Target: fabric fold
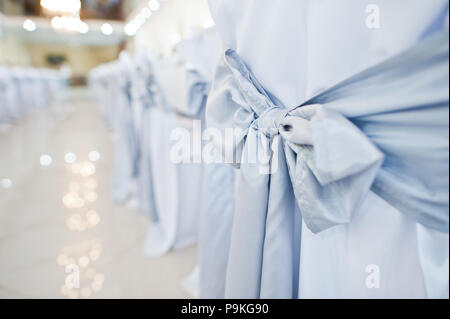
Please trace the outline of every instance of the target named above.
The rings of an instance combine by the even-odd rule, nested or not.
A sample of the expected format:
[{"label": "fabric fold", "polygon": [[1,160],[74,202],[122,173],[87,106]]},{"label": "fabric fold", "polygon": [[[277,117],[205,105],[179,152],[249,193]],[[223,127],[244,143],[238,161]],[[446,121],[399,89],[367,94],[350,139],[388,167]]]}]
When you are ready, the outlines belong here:
[{"label": "fabric fold", "polygon": [[[244,137],[240,137],[247,143],[236,143],[236,147],[242,147],[236,153],[246,153],[246,161],[258,162],[264,149],[261,145],[266,145],[266,149],[272,147],[271,138],[279,133],[285,137],[281,143],[287,143],[286,147],[291,148],[293,152],[288,152],[288,156],[297,157],[288,161],[290,176],[299,207],[307,225],[314,232],[319,232],[335,225],[348,223],[368,192],[383,161],[383,155],[356,126],[336,111],[326,109],[319,105],[310,105],[290,111],[268,93],[264,89],[234,50],[227,50],[225,54],[225,62],[236,81],[237,90],[230,90],[232,100],[239,105],[234,117],[234,126],[240,128]],[[313,145],[297,144],[293,141],[300,141],[305,131],[311,135]],[[278,170],[280,162],[278,155],[274,161],[272,157],[270,170]],[[286,136],[288,119],[294,119],[289,123],[293,124]],[[255,130],[254,134],[248,136],[248,128]],[[325,198],[325,201],[317,201],[317,198]]]},{"label": "fabric fold", "polygon": [[[403,211],[413,211],[412,215],[418,222],[441,231],[448,231],[448,214],[441,208],[448,207],[448,199],[442,191],[445,184],[441,177],[444,172],[448,177],[448,168],[442,166],[443,150],[448,150],[448,143],[442,137],[448,135],[442,130],[449,126],[444,116],[448,113],[448,84],[448,57],[448,31],[425,41],[402,54],[352,77],[335,86],[288,112],[285,107],[265,90],[235,51],[226,50],[224,60],[236,83],[227,91],[237,108],[234,114],[234,126],[242,129],[240,138],[235,145],[237,153],[254,151],[254,147],[246,146],[249,128],[253,128],[269,137],[279,133],[285,137],[284,141],[292,150],[289,156],[295,156],[297,160],[289,160],[289,169],[296,197],[303,216],[311,231],[319,232],[338,224],[348,223],[368,191],[372,188],[394,206]],[[414,193],[427,179],[420,167],[436,176],[435,191],[428,191],[428,200]],[[437,165],[432,167],[427,163],[421,163],[411,156],[416,150],[420,146]],[[411,133],[407,131],[415,125],[425,126],[424,137],[411,144]],[[392,113],[395,124],[400,126],[395,135],[387,136],[383,129],[392,129],[391,123],[385,121],[384,113]],[[305,144],[297,144],[306,131],[312,140]],[[417,78],[415,94],[409,89],[412,77]],[[299,120],[291,120],[292,127],[284,125],[293,117]],[[414,117],[422,114],[422,125]],[[388,92],[381,97],[379,91]],[[385,166],[383,152],[387,155]],[[414,208],[408,200],[417,204]],[[401,146],[395,138],[403,141]]]},{"label": "fabric fold", "polygon": [[[292,281],[295,271],[287,275],[287,265],[298,265],[300,229],[290,228],[295,219],[291,212],[297,211],[310,231],[318,233],[335,226],[350,223],[371,190],[401,212],[427,227],[448,233],[448,32],[442,32],[424,41],[400,54],[345,80],[295,108],[287,108],[265,90],[235,51],[228,49],[218,70],[213,90],[208,103],[207,120],[226,130],[228,124],[239,129],[232,148],[236,155],[234,163],[240,167],[235,213],[227,279],[226,297],[241,298],[296,297]],[[292,208],[292,202],[286,197],[292,189],[298,210]],[[222,152],[225,146],[218,144]]]}]

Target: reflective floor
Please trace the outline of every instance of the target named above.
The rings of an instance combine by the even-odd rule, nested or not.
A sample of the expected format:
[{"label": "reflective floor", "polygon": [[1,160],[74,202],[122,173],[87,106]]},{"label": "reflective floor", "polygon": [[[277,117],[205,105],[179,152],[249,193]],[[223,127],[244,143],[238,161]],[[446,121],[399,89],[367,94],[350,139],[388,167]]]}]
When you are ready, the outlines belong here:
[{"label": "reflective floor", "polygon": [[[144,257],[143,252],[149,219],[134,208],[116,206],[111,199],[111,186],[113,159],[113,136],[105,127],[87,91],[79,89],[65,93],[52,107],[27,116],[16,123],[0,134],[0,298],[189,298],[179,283],[195,268],[197,250],[193,247],[155,259]],[[69,289],[75,273],[79,273],[79,288]]]}]

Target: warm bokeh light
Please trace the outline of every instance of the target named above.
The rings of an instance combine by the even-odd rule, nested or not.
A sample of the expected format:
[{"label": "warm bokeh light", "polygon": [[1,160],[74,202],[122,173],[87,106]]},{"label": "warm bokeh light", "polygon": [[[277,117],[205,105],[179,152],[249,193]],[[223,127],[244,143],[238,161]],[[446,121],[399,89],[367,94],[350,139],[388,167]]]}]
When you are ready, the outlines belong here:
[{"label": "warm bokeh light", "polygon": [[92,290],[89,288],[82,288],[81,291],[81,297],[84,298],[89,298],[92,294]]},{"label": "warm bokeh light", "polygon": [[90,179],[86,182],[83,185],[83,187],[87,190],[95,190],[97,188],[98,184],[96,180],[97,179],[92,178]]},{"label": "warm bokeh light", "polygon": [[85,202],[83,198],[81,198],[77,192],[68,192],[63,198],[63,203],[67,208],[71,209],[80,208],[84,206]]},{"label": "warm bokeh light", "polygon": [[78,261],[78,265],[83,268],[85,268],[89,265],[90,261],[89,257],[87,256],[84,256],[80,257]]},{"label": "warm bokeh light", "polygon": [[41,0],[40,3],[42,7],[50,11],[66,13],[73,13],[78,12],[81,8],[81,1],[79,0]]},{"label": "warm bokeh light", "polygon": [[80,171],[80,175],[84,177],[88,177],[94,174],[95,174],[96,170],[95,165],[89,162],[84,162],[81,167]]},{"label": "warm bokeh light", "polygon": [[56,16],[52,18],[51,23],[52,27],[56,30],[63,30],[71,32],[78,32],[84,34],[88,32],[89,31],[89,27],[87,23],[83,22],[79,17],[75,16]]},{"label": "warm bokeh light", "polygon": [[94,227],[99,224],[100,220],[100,217],[96,211],[92,210],[86,213],[86,218],[87,222],[90,227]]}]

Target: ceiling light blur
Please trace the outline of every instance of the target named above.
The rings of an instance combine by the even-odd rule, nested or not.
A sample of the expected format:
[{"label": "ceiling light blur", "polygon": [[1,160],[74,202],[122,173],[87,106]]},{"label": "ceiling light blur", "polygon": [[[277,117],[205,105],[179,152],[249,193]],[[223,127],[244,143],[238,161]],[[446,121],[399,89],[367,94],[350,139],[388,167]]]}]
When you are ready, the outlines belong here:
[{"label": "ceiling light blur", "polygon": [[36,25],[32,20],[28,19],[26,20],[25,20],[23,24],[23,28],[27,31],[31,32],[35,31],[37,27],[36,26]]},{"label": "ceiling light blur", "polygon": [[135,18],[135,20],[134,18],[136,24],[140,26],[144,24],[146,20],[146,19],[142,14],[138,14]]},{"label": "ceiling light blur", "polygon": [[160,6],[160,2],[159,4],[158,0],[150,0],[148,6],[152,11],[155,11],[159,10]]},{"label": "ceiling light blur", "polygon": [[101,27],[101,32],[105,35],[111,35],[113,32],[114,31],[112,25],[108,23],[104,23]]},{"label": "ceiling light blur", "polygon": [[147,19],[151,17],[152,13],[152,12],[148,7],[144,7],[141,11],[141,15],[145,18]]},{"label": "ceiling light blur", "polygon": [[133,22],[131,22],[126,25],[124,30],[127,36],[133,36],[135,35],[137,31],[137,27],[135,23]]},{"label": "ceiling light blur", "polygon": [[61,29],[63,27],[63,23],[61,18],[57,16],[56,16],[52,18],[51,23],[52,27],[55,29]]},{"label": "ceiling light blur", "polygon": [[83,33],[81,34],[85,34],[89,31],[89,27],[88,24],[85,23],[80,20],[81,23],[78,28],[78,32]]},{"label": "ceiling light blur", "polygon": [[79,0],[41,0],[40,3],[43,8],[48,10],[51,11],[69,13],[73,13],[78,12],[81,8],[81,1]]},{"label": "ceiling light blur", "polygon": [[57,30],[63,29],[67,31],[75,32],[79,32],[83,34],[87,33],[89,31],[89,27],[87,23],[81,21],[79,17],[71,16],[70,17],[66,16],[54,16],[56,17],[52,18],[51,23],[52,27]]}]

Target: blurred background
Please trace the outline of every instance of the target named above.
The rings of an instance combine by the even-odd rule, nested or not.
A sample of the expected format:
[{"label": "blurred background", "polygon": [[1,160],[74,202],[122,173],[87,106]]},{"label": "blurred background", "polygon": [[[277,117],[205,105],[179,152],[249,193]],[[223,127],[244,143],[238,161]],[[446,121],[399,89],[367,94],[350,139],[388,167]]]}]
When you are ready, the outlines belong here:
[{"label": "blurred background", "polygon": [[[149,50],[159,62],[171,58],[175,46],[182,41],[192,37],[213,25],[206,0],[0,0],[0,94],[0,112],[0,146],[0,298],[186,298],[195,295],[181,284],[196,266],[196,246],[191,246],[179,251],[173,251],[159,258],[146,258],[143,254],[149,222],[149,217],[139,212],[135,205],[118,206],[113,203],[111,194],[112,176],[114,161],[114,133],[106,127],[91,95],[86,87],[88,74],[95,67],[118,59],[120,52],[127,51],[131,56],[139,50]],[[76,265],[81,273],[80,289],[68,289],[68,281],[73,274],[69,265]],[[36,74],[46,77],[47,84],[33,93],[27,85]],[[27,98],[33,94],[35,100],[27,110],[21,110]],[[44,96],[44,101],[35,102]]]},{"label": "blurred background", "polygon": [[212,24],[206,0],[158,0],[151,1],[131,0],[0,0],[0,64],[56,68],[69,67],[73,73],[73,84],[82,83],[88,71],[102,63],[115,60],[121,50],[127,50],[131,53],[140,48],[150,48],[161,58],[170,54],[175,44],[198,33],[201,29],[210,27]]}]

